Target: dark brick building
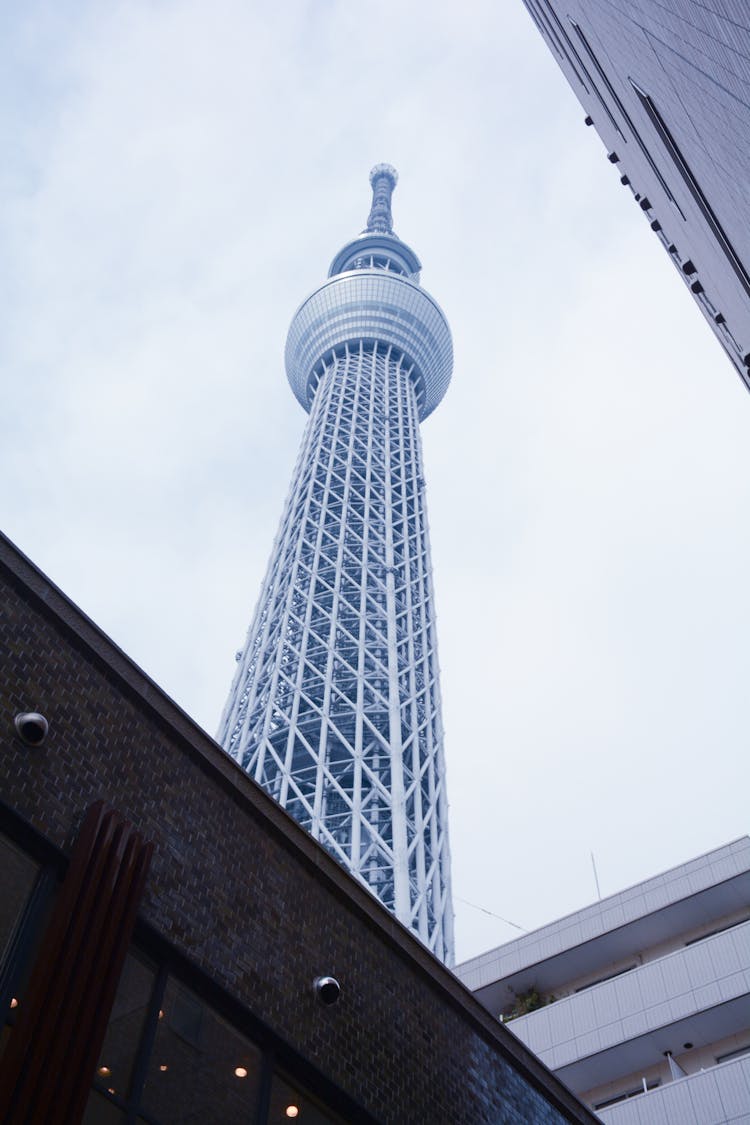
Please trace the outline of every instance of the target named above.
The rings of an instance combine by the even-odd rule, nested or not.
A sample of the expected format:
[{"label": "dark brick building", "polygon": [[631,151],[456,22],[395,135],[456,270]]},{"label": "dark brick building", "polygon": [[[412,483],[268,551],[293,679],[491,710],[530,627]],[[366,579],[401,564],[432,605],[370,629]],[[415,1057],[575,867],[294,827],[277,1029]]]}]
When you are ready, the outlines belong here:
[{"label": "dark brick building", "polygon": [[[0,1119],[9,1122],[270,1122],[517,1123],[595,1122],[595,1118],[400,925],[5,539],[0,539],[1,797],[0,999],[6,1016],[0,1062]],[[40,746],[24,741],[13,722],[25,711],[44,714],[50,729]],[[341,984],[338,1002],[326,1006],[312,982],[329,975]]]}]

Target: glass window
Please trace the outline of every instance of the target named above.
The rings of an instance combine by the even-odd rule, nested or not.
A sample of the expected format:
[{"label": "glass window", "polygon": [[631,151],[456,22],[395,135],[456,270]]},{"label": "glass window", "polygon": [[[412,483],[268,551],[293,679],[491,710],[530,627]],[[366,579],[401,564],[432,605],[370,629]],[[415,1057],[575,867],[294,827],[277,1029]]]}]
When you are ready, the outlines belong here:
[{"label": "glass window", "polygon": [[256,1119],[261,1057],[259,1050],[208,1007],[193,993],[170,978],[163,998],[142,1099],[142,1109],[162,1125],[196,1125],[211,1121],[220,1122],[224,1125],[251,1125]]},{"label": "glass window", "polygon": [[750,1043],[742,1047],[722,1054],[716,1057],[716,1062],[720,1063],[748,1055],[750,1052]]},{"label": "glass window", "polygon": [[125,1120],[125,1115],[118,1107],[94,1090],[90,1096],[83,1119],[83,1125],[121,1125]]},{"label": "glass window", "polygon": [[660,1086],[660,1079],[647,1082],[644,1077],[641,1085],[594,1105],[594,1110],[597,1111],[623,1102],[650,1091]]},{"label": "glass window", "polygon": [[299,1125],[344,1125],[344,1119],[323,1108],[320,1103],[289,1080],[277,1072],[273,1077],[268,1121],[268,1125],[290,1125],[295,1122]]},{"label": "glass window", "polygon": [[95,1081],[109,1091],[122,1097],[126,1097],[130,1084],[132,1070],[147,1015],[155,978],[155,970],[141,955],[129,953],[125,962],[97,1067]]},{"label": "glass window", "polygon": [[0,835],[0,869],[3,873],[3,893],[0,897],[0,964],[4,961],[9,951],[18,922],[31,893],[38,871],[38,865],[5,837]]},{"label": "glass window", "polygon": [[0,897],[0,991],[6,1000],[6,1007],[0,1018],[0,1025],[5,1021],[0,1034],[0,1056],[4,1051],[25,996],[30,974],[46,925],[53,898],[52,890],[45,898],[36,902],[37,910],[31,904],[35,890],[38,886],[39,865],[4,836],[0,835],[0,869],[3,873],[3,893]]}]

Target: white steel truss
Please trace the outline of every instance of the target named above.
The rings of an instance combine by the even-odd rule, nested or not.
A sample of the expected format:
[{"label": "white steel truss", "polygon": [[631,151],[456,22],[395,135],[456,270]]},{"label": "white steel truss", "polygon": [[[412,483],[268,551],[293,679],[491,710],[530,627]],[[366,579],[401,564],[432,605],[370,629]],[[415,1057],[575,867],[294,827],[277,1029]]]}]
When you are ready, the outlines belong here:
[{"label": "white steel truss", "polygon": [[[382,331],[379,338],[324,339],[325,350],[313,366],[289,372],[308,399],[310,416],[270,564],[222,720],[219,739],[249,773],[437,954],[452,960],[452,920],[443,745],[432,583],[419,425],[429,399],[443,395],[432,386],[439,363],[420,367]],[[427,296],[411,279],[397,275],[402,310]],[[357,284],[389,269],[358,249]],[[354,316],[366,318],[374,299],[361,287]],[[332,324],[343,321],[328,294],[325,315]],[[439,357],[444,383],[446,360],[444,345]],[[412,332],[428,334],[421,320]],[[305,303],[295,319],[310,315]]]}]

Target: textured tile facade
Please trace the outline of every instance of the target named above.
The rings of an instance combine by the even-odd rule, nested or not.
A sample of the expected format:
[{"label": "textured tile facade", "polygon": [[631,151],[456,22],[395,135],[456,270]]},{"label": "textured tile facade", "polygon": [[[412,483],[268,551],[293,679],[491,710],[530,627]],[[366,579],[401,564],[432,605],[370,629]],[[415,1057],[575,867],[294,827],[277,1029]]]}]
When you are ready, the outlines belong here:
[{"label": "textured tile facade", "polygon": [[743,0],[531,0],[523,2],[601,138],[614,170],[652,226],[746,385],[750,383],[750,6]]},{"label": "textured tile facade", "polygon": [[[3,669],[0,720],[0,796],[51,842],[67,850],[86,808],[99,797],[109,801],[157,845],[141,914],[160,934],[375,1120],[397,1122],[552,1123],[595,1120],[530,1053],[490,1017],[445,968],[353,880],[89,622],[6,542],[0,539],[0,665]],[[27,747],[14,735],[13,716],[24,710],[40,710],[50,722],[49,739],[38,749]],[[333,974],[342,983],[341,1001],[329,1010],[315,1002],[311,981],[319,974]]]}]

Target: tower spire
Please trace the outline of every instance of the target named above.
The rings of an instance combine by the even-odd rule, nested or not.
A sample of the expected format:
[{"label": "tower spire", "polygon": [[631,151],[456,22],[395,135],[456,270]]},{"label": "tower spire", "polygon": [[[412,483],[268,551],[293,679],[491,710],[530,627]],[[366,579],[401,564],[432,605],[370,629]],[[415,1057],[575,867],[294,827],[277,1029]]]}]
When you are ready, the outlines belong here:
[{"label": "tower spire", "polygon": [[372,206],[367,221],[366,231],[393,234],[393,225],[391,209],[391,200],[393,191],[398,181],[398,173],[394,167],[385,163],[374,165],[369,177],[373,192]]}]

